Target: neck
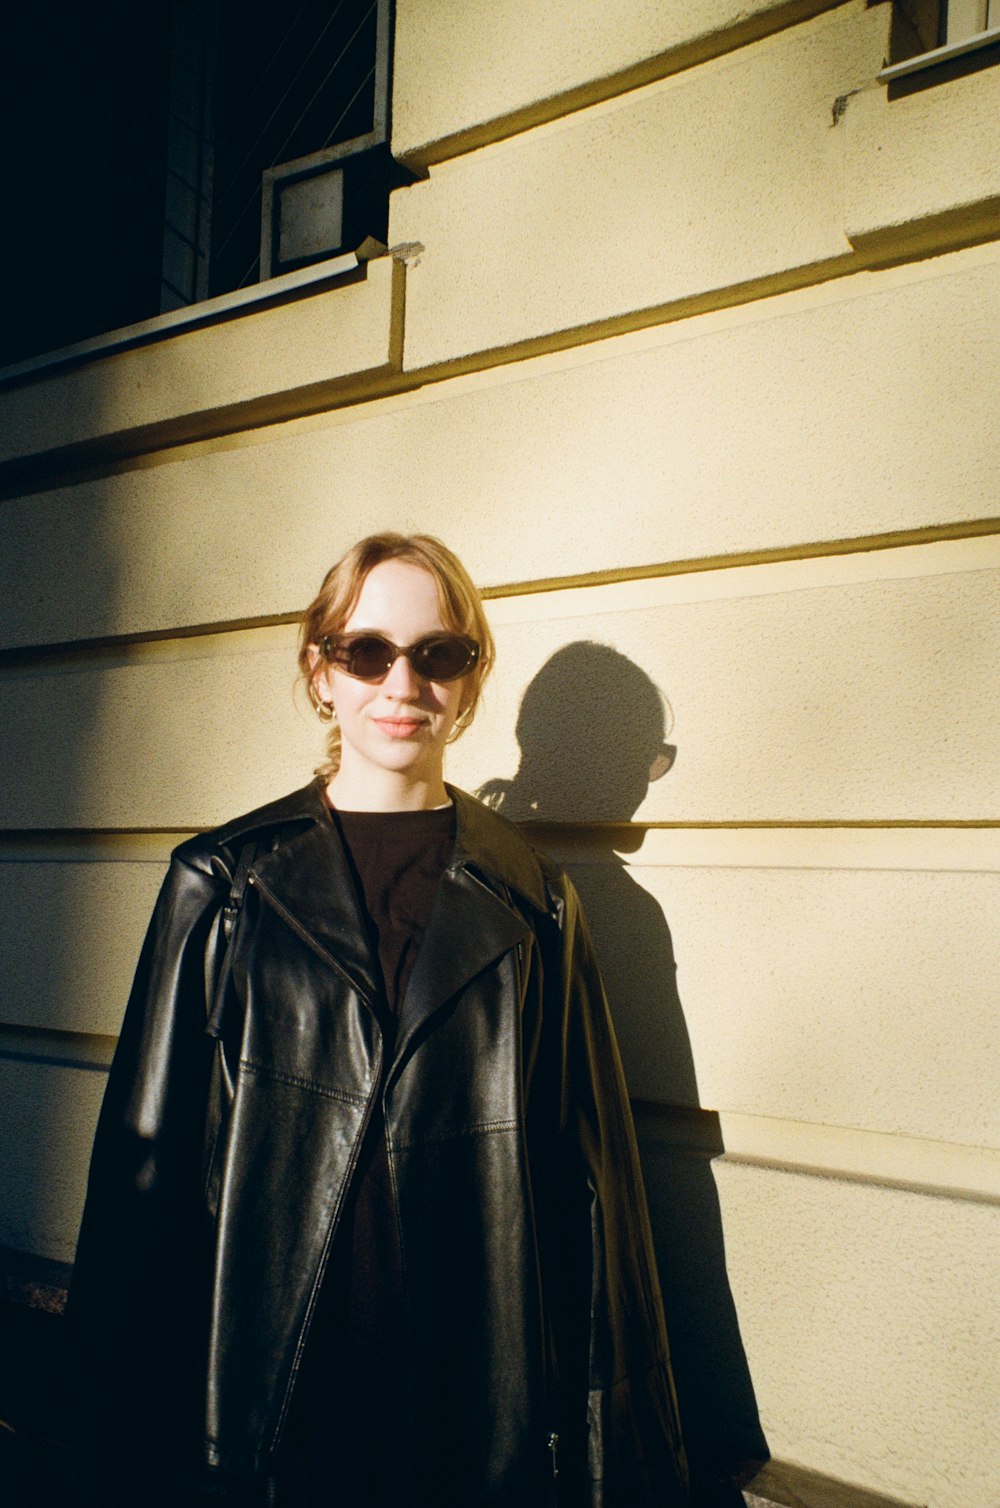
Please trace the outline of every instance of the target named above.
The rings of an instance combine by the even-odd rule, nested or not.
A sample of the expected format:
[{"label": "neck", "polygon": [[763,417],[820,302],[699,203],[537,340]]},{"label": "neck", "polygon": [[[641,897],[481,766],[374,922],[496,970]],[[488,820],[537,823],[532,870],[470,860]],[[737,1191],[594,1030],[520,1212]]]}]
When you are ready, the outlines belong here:
[{"label": "neck", "polygon": [[401,776],[389,771],[365,772],[364,778],[358,778],[342,766],[327,784],[326,793],[332,805],[341,810],[350,811],[401,811],[428,810],[446,805],[450,799],[440,773],[434,777],[415,779]]}]

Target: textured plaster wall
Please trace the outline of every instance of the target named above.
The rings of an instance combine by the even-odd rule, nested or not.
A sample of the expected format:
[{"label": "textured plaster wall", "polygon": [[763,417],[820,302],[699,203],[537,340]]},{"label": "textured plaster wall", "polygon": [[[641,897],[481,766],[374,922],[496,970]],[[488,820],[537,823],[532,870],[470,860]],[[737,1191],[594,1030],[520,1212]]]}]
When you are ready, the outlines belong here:
[{"label": "textured plaster wall", "polygon": [[843,227],[841,135],[833,123],[835,99],[869,80],[879,68],[886,46],[887,7],[865,10],[849,6],[724,58],[433,169],[427,180],[393,199],[391,239],[420,242],[427,248],[408,280],[404,365],[409,368],[698,295],[844,255],[851,250]]},{"label": "textured plaster wall", "polygon": [[996,457],[991,440],[1000,375],[1000,254],[989,245],[830,284],[419,389],[415,392],[160,455],[156,463],[51,489],[5,503],[6,545],[20,566],[0,600],[2,639],[9,645],[133,633],[302,610],[325,563],[368,528],[420,526],[447,535],[483,585],[773,548],[986,517],[996,510]]},{"label": "textured plaster wall", "polygon": [[60,1261],[72,1261],[83,1204],[90,1150],[106,1079],[106,1070],[57,1060],[5,1058],[0,1059],[0,1096],[4,1109],[0,1131],[0,1174],[3,1190],[3,1217],[0,1226],[0,1243],[13,1249],[42,1255]]},{"label": "textured plaster wall", "polygon": [[845,113],[845,207],[847,232],[856,243],[889,227],[982,206],[983,231],[1000,234],[1000,148],[995,127],[1000,105],[1000,76],[994,68],[951,80],[947,89],[929,89],[889,100],[884,88],[869,87],[847,102]]},{"label": "textured plaster wall", "polygon": [[[543,7],[526,0],[495,0],[487,9],[473,0],[397,0],[393,116],[393,150],[400,156],[433,157],[437,142],[511,114],[536,112],[541,103],[571,91],[592,91],[610,76],[638,68],[653,71],[677,66],[677,54],[685,59],[730,41],[751,20],[763,27],[779,24],[784,0],[755,0],[742,6],[711,0],[674,0],[667,6],[655,0],[610,0],[601,6],[581,6],[573,0],[554,0]],[[800,13],[818,7],[799,5]]]},{"label": "textured plaster wall", "polygon": [[[851,582],[847,557],[826,565],[827,584],[803,585],[798,563],[764,568],[771,591],[754,592],[753,566],[727,576],[732,595],[688,601],[686,588],[644,588],[633,610],[627,590],[615,590],[609,612],[581,592],[574,613],[548,619],[543,603],[498,624],[499,667],[474,726],[453,752],[450,767],[458,783],[473,789],[516,768],[517,748],[512,735],[524,691],[562,645],[597,641],[646,673],[668,698],[683,734],[683,758],[633,809],[639,821],[974,820],[992,805],[1000,724],[1000,684],[993,672],[1000,649],[1000,578],[994,541],[977,546],[983,569]],[[55,700],[51,672],[25,671],[0,686],[0,716],[12,731],[0,756],[7,783],[2,825],[17,828],[207,826],[308,774],[319,752],[318,729],[303,696],[293,699],[294,629],[242,632],[154,647],[131,663],[64,669]],[[600,697],[613,695],[615,667],[594,686],[592,764],[612,769],[621,729],[600,717]],[[579,727],[574,684],[554,688],[547,713],[554,726]],[[622,815],[596,789],[587,818],[612,821]],[[80,731],[73,741],[59,740],[66,722]]]},{"label": "textured plaster wall", "polygon": [[[739,1372],[747,1388],[731,1419],[759,1416],[773,1454],[930,1508],[993,1508],[999,1476],[995,1311],[1000,1165],[994,1054],[1000,614],[995,403],[998,379],[996,69],[893,95],[875,79],[888,49],[890,6],[862,3],[527,6],[523,0],[398,0],[393,140],[428,176],[393,195],[391,240],[417,244],[368,266],[365,280],[0,391],[6,577],[0,595],[0,808],[0,1243],[69,1259],[101,1087],[151,897],[175,839],[305,781],[319,753],[320,729],[292,693],[295,614],[333,557],[363,531],[390,526],[442,533],[490,588],[501,661],[480,716],[449,762],[457,784],[490,789],[569,861],[591,911],[640,1121],[684,1389],[698,1378],[709,1412]],[[664,741],[676,752],[672,769],[648,783]]]},{"label": "textured plaster wall", "polygon": [[727,1256],[744,1341],[750,1355],[764,1429],[774,1455],[933,1508],[966,1508],[996,1504],[1000,1425],[994,1403],[1000,1388],[1000,1338],[994,1292],[1000,1249],[1000,1212],[995,1205],[938,1198],[846,1181],[812,1178],[721,1162],[715,1166],[726,1232]]}]

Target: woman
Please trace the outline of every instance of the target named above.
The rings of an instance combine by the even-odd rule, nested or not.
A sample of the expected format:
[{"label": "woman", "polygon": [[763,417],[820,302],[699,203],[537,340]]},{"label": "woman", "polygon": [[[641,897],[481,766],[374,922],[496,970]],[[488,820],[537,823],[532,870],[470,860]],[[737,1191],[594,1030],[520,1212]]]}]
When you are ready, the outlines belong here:
[{"label": "woman", "polygon": [[[125,1492],[181,1466],[220,1493],[286,1505],[419,1505],[423,1508],[637,1508],[686,1502],[686,1475],[633,1133],[614,1038],[573,886],[506,821],[443,781],[444,748],[472,720],[494,650],[481,602],[460,561],[432,537],[382,534],[361,541],[330,571],[303,622],[300,664],[314,708],[330,723],[329,762],[306,789],[179,846],[146,939],[98,1130],[74,1283],[72,1315],[86,1364],[89,1438],[131,1446]],[[195,1502],[194,1488],[170,1488],[168,1503]]]}]

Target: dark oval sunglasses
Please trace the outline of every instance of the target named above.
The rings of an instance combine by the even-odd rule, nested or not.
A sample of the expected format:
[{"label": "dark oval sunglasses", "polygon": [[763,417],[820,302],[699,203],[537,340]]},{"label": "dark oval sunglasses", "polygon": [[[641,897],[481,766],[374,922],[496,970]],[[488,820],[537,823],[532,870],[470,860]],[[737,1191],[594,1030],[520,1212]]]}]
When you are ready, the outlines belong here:
[{"label": "dark oval sunglasses", "polygon": [[335,636],[324,635],[317,644],[322,656],[354,678],[365,681],[376,681],[385,677],[400,654],[405,656],[416,673],[426,679],[438,682],[450,682],[470,672],[477,665],[480,655],[480,646],[473,638],[447,633],[427,635],[409,646],[399,646],[381,634],[365,632]]}]

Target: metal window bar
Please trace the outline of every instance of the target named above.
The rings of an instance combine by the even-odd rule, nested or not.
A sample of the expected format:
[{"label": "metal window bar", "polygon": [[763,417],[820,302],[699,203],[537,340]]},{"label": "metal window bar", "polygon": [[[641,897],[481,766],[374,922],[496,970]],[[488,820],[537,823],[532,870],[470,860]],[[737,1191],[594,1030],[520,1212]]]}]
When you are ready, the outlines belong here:
[{"label": "metal window bar", "polygon": [[[220,196],[220,207],[231,192],[244,168],[249,165],[266,136],[268,130],[278,116],[284,103],[292,92],[343,6],[343,0],[339,0],[337,4],[283,92],[258,132],[252,144],[237,167],[233,170],[229,184]],[[296,19],[295,25],[305,9],[304,5]],[[291,26],[285,36],[286,42],[291,32]]]},{"label": "metal window bar", "polygon": [[167,173],[164,194],[160,313],[165,313],[203,299],[208,295],[209,255],[211,229],[214,144],[212,125],[214,81],[218,57],[219,17],[217,0],[198,0],[194,5],[175,0],[172,17],[171,61],[167,151]]}]

